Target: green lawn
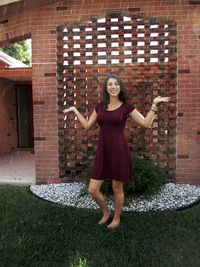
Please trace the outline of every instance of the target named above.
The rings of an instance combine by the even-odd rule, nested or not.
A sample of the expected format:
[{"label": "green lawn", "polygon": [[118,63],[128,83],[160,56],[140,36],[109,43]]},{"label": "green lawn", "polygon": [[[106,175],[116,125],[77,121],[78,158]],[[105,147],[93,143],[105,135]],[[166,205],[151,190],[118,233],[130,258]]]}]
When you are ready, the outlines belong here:
[{"label": "green lawn", "polygon": [[51,204],[37,198],[28,191],[27,188],[18,186],[6,186],[0,185],[0,267],[13,267],[17,266],[28,267],[42,267],[46,266],[51,267],[84,267],[88,266],[99,267],[147,267],[151,266],[168,267],[200,267],[200,205],[183,211],[144,213],[124,213],[119,228],[113,231],[106,228],[106,226],[100,226],[96,223],[100,218],[100,212],[95,210],[71,208]]}]

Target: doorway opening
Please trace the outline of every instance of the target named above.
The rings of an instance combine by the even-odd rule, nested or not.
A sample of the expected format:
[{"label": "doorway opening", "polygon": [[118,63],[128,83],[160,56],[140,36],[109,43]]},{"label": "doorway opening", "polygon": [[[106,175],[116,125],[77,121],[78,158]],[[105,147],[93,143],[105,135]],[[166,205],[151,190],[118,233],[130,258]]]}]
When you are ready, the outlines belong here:
[{"label": "doorway opening", "polygon": [[[0,119],[0,167],[1,171],[0,176],[0,183],[19,184],[35,184],[35,168],[34,145],[33,138],[34,134],[33,125],[33,112],[32,89],[32,79],[31,56],[31,39],[26,40],[22,37],[21,41],[0,49],[0,110],[2,115]],[[27,56],[20,52],[25,50],[27,51]],[[23,58],[19,57],[23,54]],[[11,39],[9,43],[13,42]]]},{"label": "doorway opening", "polygon": [[23,84],[21,85],[16,85],[16,99],[17,119],[17,127],[18,143],[18,147],[21,148],[33,148],[34,144],[33,125],[33,113],[32,92],[32,86],[28,84]]}]

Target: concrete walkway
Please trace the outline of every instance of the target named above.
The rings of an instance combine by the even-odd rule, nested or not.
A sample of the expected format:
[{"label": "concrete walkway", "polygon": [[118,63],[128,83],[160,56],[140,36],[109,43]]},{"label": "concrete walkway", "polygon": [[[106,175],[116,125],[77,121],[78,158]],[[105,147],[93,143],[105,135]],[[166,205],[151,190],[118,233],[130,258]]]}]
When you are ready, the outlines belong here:
[{"label": "concrete walkway", "polygon": [[28,185],[35,184],[35,163],[34,154],[29,150],[22,150],[18,149],[18,150],[11,152],[8,154],[1,156],[0,157],[0,184],[13,184]]}]

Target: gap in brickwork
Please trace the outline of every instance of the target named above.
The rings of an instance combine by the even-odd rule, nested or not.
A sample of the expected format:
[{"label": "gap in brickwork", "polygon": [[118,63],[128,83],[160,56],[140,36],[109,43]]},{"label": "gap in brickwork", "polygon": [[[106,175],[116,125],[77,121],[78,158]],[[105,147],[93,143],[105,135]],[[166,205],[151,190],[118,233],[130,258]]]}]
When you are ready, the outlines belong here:
[{"label": "gap in brickwork", "polygon": [[75,104],[82,113],[87,118],[100,99],[101,93],[102,81],[108,72],[117,72],[125,82],[131,100],[144,115],[148,112],[152,99],[158,95],[168,95],[172,97],[174,103],[170,106],[160,105],[158,114],[154,121],[152,129],[142,129],[135,126],[128,120],[125,132],[133,153],[142,157],[151,159],[168,173],[171,180],[175,178],[175,158],[176,110],[175,106],[176,98],[176,26],[174,22],[155,18],[150,18],[140,14],[127,16],[121,13],[116,14],[108,14],[102,18],[92,18],[79,24],[58,27],[57,31],[58,39],[58,92],[60,117],[59,122],[60,175],[63,180],[83,178],[87,176],[87,166],[91,165],[98,140],[98,126],[86,133],[72,113],[63,118],[62,109]]},{"label": "gap in brickwork", "polygon": [[[132,63],[132,59],[134,50],[132,52],[132,46],[133,36],[135,38],[137,54],[137,63],[142,63],[149,62],[149,59],[142,56],[145,52],[147,42],[150,47],[149,51],[150,55],[150,62],[160,62],[158,57],[159,53],[158,49],[154,49],[159,46],[160,42],[159,29],[159,24],[153,23],[149,25],[149,31],[146,30],[145,23],[140,19],[135,20],[138,24],[134,29],[134,25],[126,25],[131,21],[131,17],[125,17],[124,15],[121,28],[123,30],[123,34],[119,35],[119,26],[115,24],[120,22],[118,18],[111,18],[111,24],[113,21],[114,26],[110,25],[110,36],[111,40],[109,45],[112,49],[111,53],[112,57],[111,62],[113,64],[119,64],[119,58],[120,40],[123,40],[124,55],[124,59],[123,63],[128,64]],[[92,56],[93,58],[93,37],[94,33],[93,28],[88,26],[85,30],[85,40],[83,40],[81,33],[81,29],[79,27],[73,28],[71,32],[72,36],[74,53],[73,51],[74,62],[71,64],[76,65],[81,65],[80,40],[85,42],[85,57],[86,65],[92,65],[93,63]],[[105,26],[106,22],[105,18],[102,19],[97,19],[97,47],[102,49],[97,53],[98,59],[98,64],[103,65],[109,63],[107,59],[108,55],[106,48],[108,47],[106,31],[109,29]],[[166,47],[170,44],[167,38],[169,34],[168,29],[168,25],[167,22],[164,26],[164,36],[166,40],[164,42],[164,46],[166,49],[164,51],[164,62],[168,62],[169,58],[168,59],[169,49]],[[66,28],[62,31],[66,34],[62,39],[67,42],[64,44],[64,48],[68,49],[69,47],[68,42],[70,37],[68,37],[70,29]],[[69,65],[68,58],[68,54],[66,51],[63,56],[64,56],[64,65]],[[134,36],[133,35],[134,30]]]}]

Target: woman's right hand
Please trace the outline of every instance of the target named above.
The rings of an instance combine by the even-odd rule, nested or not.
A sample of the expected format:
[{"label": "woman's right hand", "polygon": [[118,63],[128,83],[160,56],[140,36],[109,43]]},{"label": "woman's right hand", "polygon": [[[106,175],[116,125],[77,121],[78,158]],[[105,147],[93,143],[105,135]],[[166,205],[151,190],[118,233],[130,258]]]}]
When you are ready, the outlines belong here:
[{"label": "woman's right hand", "polygon": [[73,112],[71,111],[75,112],[75,107],[73,106],[69,107],[68,109],[64,109],[63,112],[64,113]]}]

